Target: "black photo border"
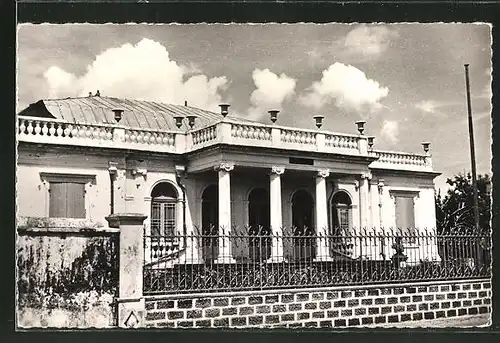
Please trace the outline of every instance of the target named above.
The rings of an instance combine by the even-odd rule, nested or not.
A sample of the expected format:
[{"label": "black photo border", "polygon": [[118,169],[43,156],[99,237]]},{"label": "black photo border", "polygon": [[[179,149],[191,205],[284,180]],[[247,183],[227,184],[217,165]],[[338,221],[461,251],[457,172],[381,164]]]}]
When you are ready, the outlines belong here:
[{"label": "black photo border", "polygon": [[[1,198],[2,238],[3,247],[2,251],[2,288],[0,306],[3,328],[2,333],[8,334],[2,341],[9,342],[47,341],[52,343],[71,340],[84,342],[91,341],[95,342],[173,340],[177,343],[189,341],[222,341],[227,342],[292,340],[337,341],[369,341],[392,342],[429,340],[443,343],[449,342],[477,340],[484,341],[498,341],[500,331],[499,298],[496,291],[500,283],[498,268],[499,247],[495,249],[499,241],[499,182],[497,177],[500,151],[496,119],[499,106],[497,94],[500,66],[497,58],[500,42],[500,2],[496,1],[398,1],[204,1],[159,1],[152,0],[111,2],[97,1],[7,1],[0,2],[2,48],[1,53],[2,115],[2,148],[3,164],[0,189],[9,191],[9,195]],[[321,23],[334,22],[418,22],[422,23],[441,22],[486,22],[492,24],[493,48],[492,172],[493,178],[492,203],[493,253],[493,279],[492,326],[488,328],[460,329],[344,329],[328,331],[258,330],[221,330],[161,331],[85,330],[57,331],[38,330],[16,331],[14,290],[15,284],[15,167],[16,155],[15,132],[16,88],[16,24],[25,22],[38,23],[68,23],[75,22],[104,23],[108,22],[119,23],[135,22],[154,23],[194,23],[205,22],[209,23],[282,22],[286,23],[309,22]]]}]

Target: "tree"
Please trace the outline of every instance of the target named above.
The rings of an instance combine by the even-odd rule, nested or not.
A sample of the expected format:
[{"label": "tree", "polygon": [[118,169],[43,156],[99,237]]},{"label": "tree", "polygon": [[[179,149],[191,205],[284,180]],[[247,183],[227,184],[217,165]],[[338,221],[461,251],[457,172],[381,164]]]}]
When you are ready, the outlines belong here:
[{"label": "tree", "polygon": [[[437,229],[439,234],[447,234],[453,231],[463,229],[474,228],[475,224],[474,215],[474,204],[472,178],[470,174],[459,174],[446,181],[451,187],[443,197],[439,191],[436,195],[436,211]],[[491,203],[488,187],[491,181],[489,175],[478,175],[477,181],[478,191],[479,219],[480,229],[485,233],[490,233]]]}]

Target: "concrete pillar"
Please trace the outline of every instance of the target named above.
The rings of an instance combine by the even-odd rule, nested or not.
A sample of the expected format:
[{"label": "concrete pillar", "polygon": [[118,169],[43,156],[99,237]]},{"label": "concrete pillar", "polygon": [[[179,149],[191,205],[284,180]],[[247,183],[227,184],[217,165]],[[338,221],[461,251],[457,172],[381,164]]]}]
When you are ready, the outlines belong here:
[{"label": "concrete pillar", "polygon": [[145,307],[143,295],[143,277],[144,251],[143,222],[146,218],[144,214],[129,213],[111,214],[106,218],[111,228],[119,228],[119,294],[117,302],[118,304],[118,326],[122,328],[138,328],[144,326],[145,311]]},{"label": "concrete pillar", "polygon": [[270,175],[270,219],[272,234],[272,245],[271,256],[268,262],[283,262],[283,241],[282,236],[283,234],[282,229],[283,225],[281,187],[281,176],[284,172],[285,169],[281,167],[272,167]]},{"label": "concrete pillar", "polygon": [[272,126],[271,133],[271,138],[272,146],[275,147],[280,146],[281,144],[281,131],[279,128],[273,127]]},{"label": "concrete pillar", "polygon": [[218,142],[225,143],[230,143],[232,139],[231,132],[231,123],[224,122],[220,122],[217,126],[217,136]]},{"label": "concrete pillar", "polygon": [[321,261],[332,260],[329,252],[328,231],[328,209],[327,204],[326,183],[326,179],[331,172],[327,169],[319,170],[316,177],[316,193],[315,191],[316,198],[315,202],[316,216],[316,225],[317,243],[316,260]]},{"label": "concrete pillar", "polygon": [[321,152],[325,151],[325,134],[321,132],[316,134],[316,142],[317,150]]},{"label": "concrete pillar", "polygon": [[368,243],[372,247],[370,257],[372,259],[379,259],[381,250],[381,242],[376,236],[380,231],[379,201],[378,180],[373,180],[373,179],[369,181],[370,189],[370,196],[371,218],[371,224],[369,228],[368,233],[372,236]]},{"label": "concrete pillar", "polygon": [[360,178],[359,188],[360,204],[359,202],[360,214],[360,222],[361,228],[368,228],[370,225],[370,214],[368,200],[369,202],[369,179],[371,178],[369,174],[362,174]]},{"label": "concrete pillar", "polygon": [[366,136],[360,135],[358,137],[357,143],[358,141],[358,150],[361,155],[368,155],[368,139]]},{"label": "concrete pillar", "polygon": [[[177,153],[184,153],[189,149],[187,148],[192,148],[192,135],[189,133],[190,134],[182,133],[175,133],[174,140],[175,149]],[[188,142],[187,138],[189,136],[190,138],[190,142],[189,142],[191,145],[187,146]]]},{"label": "concrete pillar", "polygon": [[380,227],[379,204],[378,180],[370,180],[369,185],[370,183],[370,194],[371,216],[371,224],[370,228],[377,232],[379,231]]},{"label": "concrete pillar", "polygon": [[353,250],[354,256],[361,257],[367,256],[370,250],[367,246],[367,240],[363,237],[367,234],[367,230],[370,225],[369,193],[369,182],[370,174],[362,174],[360,178],[359,187],[359,204],[360,226],[359,230],[356,232],[354,232],[354,245]]},{"label": "concrete pillar", "polygon": [[234,168],[234,164],[230,163],[222,163],[214,168],[218,173],[218,203],[219,211],[218,215],[219,223],[219,254],[216,263],[236,263],[232,256],[231,242],[229,236],[231,233],[231,196],[230,173]]},{"label": "concrete pillar", "polygon": [[390,243],[386,236],[388,231],[386,229],[384,219],[384,192],[385,180],[379,178],[377,187],[378,189],[378,198],[379,220],[379,232],[383,236],[379,238],[380,250],[380,259],[388,259],[388,250],[390,247]]}]

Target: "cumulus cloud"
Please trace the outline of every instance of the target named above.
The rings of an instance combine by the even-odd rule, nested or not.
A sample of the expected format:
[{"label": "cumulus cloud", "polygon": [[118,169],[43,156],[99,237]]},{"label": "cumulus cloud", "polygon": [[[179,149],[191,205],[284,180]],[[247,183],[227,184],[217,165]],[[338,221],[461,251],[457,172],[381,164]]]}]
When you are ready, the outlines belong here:
[{"label": "cumulus cloud", "polygon": [[44,72],[44,76],[48,82],[48,89],[49,97],[52,98],[74,96],[75,94],[75,87],[78,80],[76,76],[56,66],[52,66]]},{"label": "cumulus cloud", "polygon": [[385,26],[371,26],[363,25],[358,26],[349,32],[344,39],[344,44],[349,52],[362,55],[366,57],[377,57],[387,50],[390,45],[392,39],[396,38],[398,35],[396,31],[392,30]]},{"label": "cumulus cloud", "polygon": [[380,132],[382,137],[391,143],[395,143],[398,142],[399,126],[397,122],[389,120],[385,120],[382,125],[381,131]]},{"label": "cumulus cloud", "polygon": [[128,43],[118,47],[110,48],[97,55],[92,63],[88,66],[84,75],[77,76],[67,72],[56,66],[50,67],[44,74],[48,84],[50,97],[85,96],[90,91],[100,90],[102,95],[147,100],[151,100],[176,104],[182,104],[186,99],[190,105],[211,110],[218,111],[218,106],[222,101],[221,92],[227,87],[228,81],[225,76],[211,77],[203,75],[198,67],[192,64],[182,65],[171,59],[167,50],[161,43],[148,39],[143,39],[134,45]]},{"label": "cumulus cloud", "polygon": [[313,83],[308,89],[306,94],[300,98],[300,102],[305,105],[318,109],[328,103],[333,101],[337,107],[355,111],[360,113],[377,111],[381,106],[380,100],[387,96],[389,91],[388,87],[383,87],[376,81],[372,79],[368,79],[364,72],[353,66],[336,62],[327,69],[323,71],[321,80]]},{"label": "cumulus cloud", "polygon": [[251,107],[248,111],[248,116],[252,119],[259,119],[271,109],[281,109],[283,103],[291,98],[295,92],[296,80],[283,73],[280,75],[275,74],[268,69],[255,69],[252,74],[253,81],[256,88],[252,93],[250,99]]}]

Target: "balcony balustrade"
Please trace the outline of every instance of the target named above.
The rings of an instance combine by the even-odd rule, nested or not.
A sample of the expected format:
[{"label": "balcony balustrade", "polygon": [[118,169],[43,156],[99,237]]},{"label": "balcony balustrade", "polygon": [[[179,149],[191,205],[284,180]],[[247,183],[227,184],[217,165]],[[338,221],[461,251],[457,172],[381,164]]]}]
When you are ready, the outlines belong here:
[{"label": "balcony balustrade", "polygon": [[373,151],[372,154],[379,158],[371,164],[370,167],[375,168],[385,168],[405,170],[424,171],[432,171],[432,163],[431,158],[429,154],[415,154],[399,152],[381,151]]},{"label": "balcony balustrade", "polygon": [[339,154],[359,156],[375,156],[379,158],[372,163],[371,167],[424,171],[432,171],[432,164],[429,154],[418,155],[398,152],[368,151],[367,146],[367,137],[363,135],[332,133],[321,130],[311,130],[256,123],[247,124],[226,119],[209,126],[187,131],[164,131],[147,129],[129,128],[114,124],[91,124],[71,123],[55,119],[23,116],[19,116],[17,135],[19,141],[24,142],[47,144],[104,147],[180,154],[220,143],[241,146],[263,147],[290,150]]}]

